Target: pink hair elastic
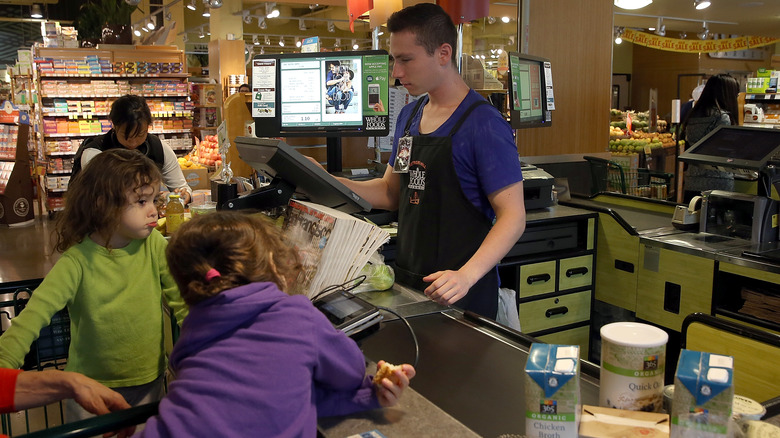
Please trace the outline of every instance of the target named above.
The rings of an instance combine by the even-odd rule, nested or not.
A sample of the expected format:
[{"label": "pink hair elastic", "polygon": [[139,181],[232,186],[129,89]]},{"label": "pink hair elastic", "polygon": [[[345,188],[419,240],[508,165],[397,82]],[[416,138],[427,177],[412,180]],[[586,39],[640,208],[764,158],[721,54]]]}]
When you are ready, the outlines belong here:
[{"label": "pink hair elastic", "polygon": [[210,281],[214,279],[215,278],[219,277],[222,275],[216,269],[212,268],[208,270],[205,276],[206,281]]}]

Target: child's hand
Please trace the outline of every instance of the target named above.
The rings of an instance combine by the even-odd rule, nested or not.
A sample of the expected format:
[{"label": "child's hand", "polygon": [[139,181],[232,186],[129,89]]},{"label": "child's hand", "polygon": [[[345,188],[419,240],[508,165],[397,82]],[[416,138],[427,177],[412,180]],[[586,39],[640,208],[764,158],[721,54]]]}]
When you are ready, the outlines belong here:
[{"label": "child's hand", "polygon": [[[398,402],[404,389],[409,386],[410,380],[415,376],[416,372],[413,366],[408,364],[403,364],[396,367],[389,376],[382,378],[376,385],[376,392],[379,402],[382,407],[392,407]],[[377,373],[380,370],[386,361],[380,360],[377,365]]]}]

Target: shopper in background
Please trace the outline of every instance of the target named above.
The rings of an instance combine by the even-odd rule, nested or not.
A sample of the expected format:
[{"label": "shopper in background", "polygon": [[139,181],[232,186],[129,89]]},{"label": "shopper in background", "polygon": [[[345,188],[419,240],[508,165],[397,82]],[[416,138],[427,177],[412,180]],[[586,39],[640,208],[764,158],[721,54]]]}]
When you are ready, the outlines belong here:
[{"label": "shopper in background", "polygon": [[317,417],[341,415],[395,404],[415,373],[413,366],[405,364],[395,371],[393,380],[386,378],[376,387],[366,375],[365,359],[356,343],[342,332],[335,329],[326,317],[303,295],[294,290],[301,266],[294,248],[284,241],[277,226],[264,217],[236,212],[219,212],[200,216],[184,224],[172,238],[166,252],[170,269],[190,310],[170,359],[176,377],[159,406],[159,414],[148,420],[141,436],[260,436],[315,437]]},{"label": "shopper in background", "polygon": [[251,88],[249,84],[243,84],[239,86],[238,91],[240,93],[249,93],[251,92]]},{"label": "shopper in background", "polygon": [[[28,371],[0,368],[0,413],[8,413],[16,411],[50,404],[65,399],[73,399],[86,410],[96,415],[100,415],[119,410],[131,408],[120,394],[89,378],[77,373],[56,370]],[[136,430],[134,426],[118,433],[118,438],[129,436]]]},{"label": "shopper in background", "polygon": [[686,102],[681,106],[680,113],[680,121],[684,121],[686,118],[688,113],[693,107],[693,106],[700,97],[704,86],[702,83],[693,89],[691,93],[691,99]]},{"label": "shopper in background", "polygon": [[138,151],[153,160],[161,170],[163,177],[163,183],[172,191],[180,194],[185,205],[191,201],[192,190],[187,183],[174,152],[170,147],[162,143],[158,137],[147,132],[152,124],[151,112],[144,98],[136,95],[124,95],[113,102],[109,116],[113,127],[105,134],[87,139],[80,146],[75,156],[71,175],[72,179],[97,155],[104,151],[117,148],[124,148]]},{"label": "shopper in background", "polygon": [[521,169],[511,127],[497,110],[463,81],[456,67],[456,28],[442,7],[424,2],[396,12],[388,20],[390,35],[390,55],[394,61],[392,75],[413,95],[427,95],[403,108],[398,118],[390,162],[394,161],[400,150],[410,149],[411,157],[409,166],[389,166],[381,179],[362,181],[340,180],[376,208],[399,211],[396,280],[423,291],[427,296],[441,304],[458,306],[495,319],[497,314],[499,285],[496,265],[519,239],[525,228],[525,212]]},{"label": "shopper in background", "polygon": [[[156,229],[157,211],[154,205],[161,181],[160,171],[151,160],[136,152],[121,148],[100,153],[71,181],[63,211],[58,217],[56,250],[64,252],[31,297],[25,309],[15,317],[11,326],[0,338],[0,367],[20,368],[32,343],[57,311],[67,307],[71,322],[70,345],[66,370],[81,373],[117,391],[133,406],[159,400],[163,394],[163,377],[166,367],[163,337],[163,304],[174,310],[177,321],[182,321],[187,311],[169,271],[164,252],[168,242]],[[66,420],[73,421],[92,416],[75,402],[66,401]]]},{"label": "shopper in background", "polygon": [[[739,85],[735,78],[728,74],[719,74],[709,78],[697,101],[682,124],[680,132],[686,143],[686,148],[693,146],[708,134],[719,126],[738,125],[738,101]],[[734,191],[734,178],[733,173],[711,169],[707,169],[697,165],[689,165],[684,174],[684,201],[688,203],[693,196],[700,195],[702,191],[711,190],[719,190]]]}]

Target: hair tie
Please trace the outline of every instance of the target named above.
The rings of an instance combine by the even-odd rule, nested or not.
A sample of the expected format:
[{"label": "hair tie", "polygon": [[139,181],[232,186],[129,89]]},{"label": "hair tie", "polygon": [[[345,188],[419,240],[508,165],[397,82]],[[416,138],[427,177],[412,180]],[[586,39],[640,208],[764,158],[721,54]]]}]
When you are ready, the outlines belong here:
[{"label": "hair tie", "polygon": [[222,275],[214,268],[210,268],[207,272],[205,276],[206,281],[210,281],[209,282],[215,278],[219,277]]}]

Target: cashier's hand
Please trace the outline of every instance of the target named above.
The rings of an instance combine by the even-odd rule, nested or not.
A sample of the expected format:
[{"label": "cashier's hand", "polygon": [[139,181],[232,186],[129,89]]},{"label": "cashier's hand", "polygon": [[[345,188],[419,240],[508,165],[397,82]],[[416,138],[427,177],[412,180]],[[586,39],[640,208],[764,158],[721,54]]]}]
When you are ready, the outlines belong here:
[{"label": "cashier's hand", "polygon": [[179,194],[181,198],[180,198],[185,206],[191,202],[191,197],[189,191],[183,188],[176,188],[178,189],[174,189],[174,194],[175,193]]},{"label": "cashier's hand", "polygon": [[[380,406],[385,407],[391,407],[397,404],[405,388],[409,386],[410,380],[415,376],[416,372],[413,366],[409,364],[402,364],[399,369],[394,370],[394,379],[385,377],[378,386],[375,386],[378,399]],[[385,361],[381,360],[377,363],[377,372]]]},{"label": "cashier's hand", "polygon": [[438,271],[423,278],[422,280],[427,283],[431,283],[424,291],[425,295],[437,303],[448,306],[452,305],[464,297],[474,284],[469,280],[465,274],[459,271],[445,270],[447,271]]}]

